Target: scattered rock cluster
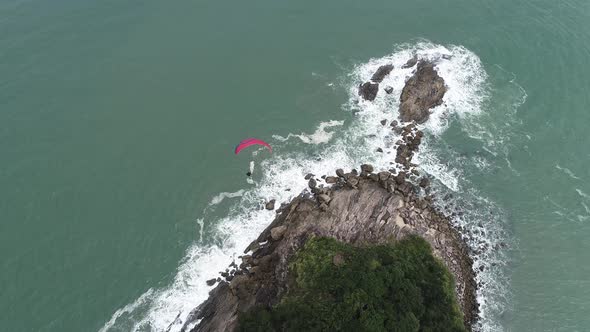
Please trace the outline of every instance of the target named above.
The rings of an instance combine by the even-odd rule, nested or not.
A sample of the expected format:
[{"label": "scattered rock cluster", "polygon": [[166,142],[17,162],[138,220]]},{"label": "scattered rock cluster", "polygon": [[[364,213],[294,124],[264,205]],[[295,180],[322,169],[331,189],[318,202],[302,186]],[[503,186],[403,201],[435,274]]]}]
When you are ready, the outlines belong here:
[{"label": "scattered rock cluster", "polygon": [[397,141],[396,155],[395,162],[400,165],[403,170],[416,173],[415,168],[418,165],[411,163],[415,152],[417,152],[422,141],[424,135],[422,131],[417,129],[416,125],[413,122],[402,127],[398,127],[397,121],[393,121],[391,125],[392,129],[397,133],[401,135],[401,140]]},{"label": "scattered rock cluster", "polygon": [[[409,78],[404,87],[400,96],[399,118],[403,122],[411,122],[422,123],[426,121],[430,114],[430,109],[441,104],[447,89],[443,79],[438,74],[432,62],[425,60],[419,60],[417,55],[415,55],[405,63],[401,68],[410,68],[417,65],[413,76]],[[364,83],[359,86],[359,94],[364,100],[373,101],[376,97],[379,90],[379,85],[383,80],[393,69],[393,65],[389,64],[379,67],[370,80]],[[392,87],[385,87],[385,92],[390,95],[393,91]],[[443,60],[450,57],[443,56]]]},{"label": "scattered rock cluster", "polygon": [[388,74],[393,70],[394,66],[390,64],[384,65],[379,67],[372,77],[370,81],[364,83],[359,86],[359,94],[366,100],[373,101],[376,97],[379,89],[379,85]]}]

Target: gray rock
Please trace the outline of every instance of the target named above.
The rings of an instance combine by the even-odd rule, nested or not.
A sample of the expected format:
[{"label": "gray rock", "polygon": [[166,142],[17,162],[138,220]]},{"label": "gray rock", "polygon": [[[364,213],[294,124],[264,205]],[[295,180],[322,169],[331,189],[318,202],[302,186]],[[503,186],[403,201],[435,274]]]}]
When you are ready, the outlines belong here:
[{"label": "gray rock", "polygon": [[394,66],[390,64],[380,66],[371,78],[371,81],[378,83],[382,82],[385,77],[393,70]]},{"label": "gray rock", "polygon": [[337,177],[332,176],[328,176],[327,178],[326,176],[325,182],[328,184],[333,184],[338,182],[339,178]]},{"label": "gray rock", "polygon": [[309,188],[313,189],[317,187],[317,183],[315,179],[314,178],[310,178],[308,184]]},{"label": "gray rock", "polygon": [[417,63],[418,59],[417,55],[415,54],[412,58],[407,61],[403,66],[402,64],[402,68],[405,69],[413,67]]},{"label": "gray rock", "polygon": [[374,169],[372,165],[368,164],[362,164],[361,167],[361,171],[363,172],[372,173]]},{"label": "gray rock", "polygon": [[318,194],[318,200],[319,198],[320,202],[327,203],[329,203],[331,199],[329,195],[324,194],[320,194],[319,196]]},{"label": "gray rock", "polygon": [[337,176],[342,178],[343,176],[344,178],[344,171],[341,169],[337,169],[335,172]]},{"label": "gray rock", "polygon": [[419,185],[421,186],[419,187],[425,188],[429,186],[430,184],[430,180],[427,178],[425,177],[421,179]]},{"label": "gray rock", "polygon": [[407,122],[414,121],[418,123],[422,123],[426,121],[430,114],[430,109],[441,104],[446,91],[446,87],[444,81],[437,73],[432,63],[421,61],[416,72],[406,83],[402,91],[400,98],[400,105],[399,112],[401,121]]},{"label": "gray rock", "polygon": [[383,153],[383,149],[382,148],[378,148],[377,147],[376,152]]},{"label": "gray rock", "polygon": [[373,101],[376,97],[378,92],[379,87],[379,83],[366,82],[359,87],[359,95],[364,99],[369,101]]},{"label": "gray rock", "polygon": [[380,181],[385,181],[390,177],[390,173],[386,171],[381,171],[383,172],[379,172],[378,175]]},{"label": "gray rock", "polygon": [[304,179],[307,180],[308,180],[314,177],[314,174],[310,173],[309,173],[305,175]]},{"label": "gray rock", "polygon": [[387,121],[388,120],[384,119],[380,121],[381,125],[385,126],[387,122]]},{"label": "gray rock", "polygon": [[206,284],[209,286],[213,286],[217,281],[217,279],[215,278],[211,279],[210,279],[206,281]]},{"label": "gray rock", "polygon": [[393,87],[390,86],[386,86],[384,89],[384,90],[387,94],[391,94],[393,91]]},{"label": "gray rock", "polygon": [[242,261],[247,264],[251,265],[252,263],[252,256],[250,255],[246,255],[242,256]]},{"label": "gray rock", "polygon": [[279,226],[271,229],[270,231],[271,237],[274,241],[276,241],[280,240],[283,236],[287,228],[287,227],[283,225],[284,226]]},{"label": "gray rock", "polygon": [[356,176],[352,176],[348,178],[347,181],[348,184],[354,187],[355,186],[359,183],[359,178]]},{"label": "gray rock", "polygon": [[276,200],[274,199],[271,200],[265,204],[265,208],[268,210],[274,210],[275,206],[275,204]]}]

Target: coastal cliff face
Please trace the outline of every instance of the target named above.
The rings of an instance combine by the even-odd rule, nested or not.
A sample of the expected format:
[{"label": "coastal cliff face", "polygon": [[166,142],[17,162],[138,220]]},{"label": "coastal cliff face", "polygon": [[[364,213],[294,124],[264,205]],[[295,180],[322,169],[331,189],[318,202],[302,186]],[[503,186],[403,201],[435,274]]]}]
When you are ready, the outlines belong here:
[{"label": "coastal cliff face", "polygon": [[[433,198],[429,193],[429,179],[421,176],[412,162],[413,155],[419,148],[423,135],[416,125],[427,120],[430,113],[429,109],[441,103],[447,88],[431,62],[419,61],[415,56],[404,66],[416,68],[412,77],[408,79],[400,97],[399,120],[404,122],[404,127],[394,120],[390,122],[391,129],[403,137],[397,142],[396,169],[375,172],[371,165],[362,165],[360,175],[356,170],[346,173],[341,169],[319,179],[310,174],[305,178],[309,181],[309,189],[289,203],[279,208],[275,219],[245,251],[241,264],[232,263],[231,269],[223,273],[224,280],[210,280],[210,284],[221,281],[210,293],[210,298],[194,310],[185,327],[191,322],[200,321],[191,331],[233,331],[237,328],[239,314],[258,306],[270,307],[276,305],[289,290],[289,264],[310,237],[328,237],[355,246],[363,246],[393,243],[411,235],[417,235],[425,239],[432,247],[434,256],[441,260],[454,277],[456,297],[464,316],[464,323],[469,331],[477,318],[478,308],[475,296],[477,286],[474,279],[473,264],[467,248],[460,235],[452,226],[450,220],[434,207]],[[378,69],[369,82],[359,85],[359,96],[371,102],[380,91],[379,84],[394,66],[388,65]],[[268,203],[266,208],[274,210],[274,201]]]}]

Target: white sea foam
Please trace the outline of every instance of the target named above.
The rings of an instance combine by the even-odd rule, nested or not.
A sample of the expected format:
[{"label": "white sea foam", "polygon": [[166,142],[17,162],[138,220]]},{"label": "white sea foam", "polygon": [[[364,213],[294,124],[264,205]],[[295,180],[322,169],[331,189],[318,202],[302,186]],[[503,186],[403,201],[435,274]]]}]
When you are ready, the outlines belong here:
[{"label": "white sea foam", "polygon": [[199,243],[202,243],[203,241],[204,226],[204,222],[203,218],[198,218],[196,221],[199,228],[198,233],[199,231]]},{"label": "white sea foam", "polygon": [[224,200],[227,198],[233,198],[240,197],[244,194],[245,190],[241,189],[235,192],[224,192],[220,193],[212,198],[208,206],[212,206],[220,204]]},{"label": "white sea foam", "polygon": [[326,129],[332,127],[341,126],[345,123],[342,121],[331,120],[333,121],[321,122],[314,133],[310,134],[304,134],[306,133],[298,134],[293,134],[289,133],[287,137],[283,137],[279,135],[273,135],[273,138],[282,141],[286,141],[292,137],[299,138],[303,143],[310,144],[315,144],[313,145],[328,143],[332,138],[335,132],[331,131],[326,131]]},{"label": "white sea foam", "polygon": [[[433,61],[448,87],[443,104],[435,108],[430,120],[420,127],[427,133],[420,151],[415,157],[422,170],[435,178],[443,186],[441,190],[462,192],[461,175],[457,165],[444,164],[436,154],[436,146],[429,144],[445,130],[453,117],[461,118],[480,113],[486,93],[484,83],[487,76],[477,56],[463,47],[437,45],[426,42],[410,45],[402,45],[396,48],[393,54],[358,66],[348,75],[349,99],[345,109],[359,111],[346,127],[341,119],[319,123],[315,133],[272,137],[284,148],[260,163],[261,177],[251,189],[240,189],[235,192],[219,194],[210,201],[214,205],[230,197],[235,198],[225,217],[215,218],[206,208],[200,221],[208,228],[207,237],[190,247],[181,263],[171,284],[160,289],[151,289],[134,302],[116,311],[100,331],[180,331],[189,318],[191,311],[207,298],[210,288],[205,281],[218,275],[275,218],[275,213],[261,208],[261,202],[273,197],[279,203],[287,202],[306,188],[305,173],[332,174],[336,168],[352,169],[366,162],[371,163],[378,169],[389,169],[395,157],[395,142],[399,139],[389,128],[380,124],[380,120],[397,118],[398,98],[406,80],[414,70],[400,68],[414,54]],[[389,95],[380,90],[374,102],[359,100],[357,93],[359,83],[367,81],[379,66],[392,63],[395,68],[380,85],[393,87],[393,93]],[[494,301],[498,300],[499,296],[491,300],[490,294],[502,287],[489,286],[498,273],[489,268],[480,278],[485,278],[487,283],[478,292],[483,319],[482,330],[491,331],[498,325],[493,324]],[[499,245],[482,235],[473,237],[469,245],[477,247],[485,240],[487,246]],[[298,141],[315,146],[313,156],[298,150]],[[478,197],[480,205],[474,204],[471,208],[475,210],[494,205]],[[460,225],[471,225],[474,221],[465,216],[455,220]],[[476,259],[476,264],[486,259],[500,261],[499,257],[487,255]],[[337,126],[343,127],[338,131],[325,130]],[[496,227],[492,221],[483,226]],[[381,148],[384,152],[376,153],[377,148]],[[443,60],[442,55],[451,56]],[[293,136],[299,140],[290,140]],[[252,162],[249,169],[254,169]]]}]

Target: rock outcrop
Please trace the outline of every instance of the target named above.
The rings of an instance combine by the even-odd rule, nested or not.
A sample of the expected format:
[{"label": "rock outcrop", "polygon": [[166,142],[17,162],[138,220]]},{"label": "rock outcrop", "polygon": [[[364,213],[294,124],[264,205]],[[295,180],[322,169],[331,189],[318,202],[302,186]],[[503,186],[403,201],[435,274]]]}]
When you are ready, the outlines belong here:
[{"label": "rock outcrop", "polygon": [[202,319],[194,331],[233,331],[237,325],[238,315],[258,305],[269,306],[275,305],[288,290],[289,262],[311,236],[331,237],[344,242],[359,246],[390,243],[412,234],[419,235],[431,244],[435,256],[441,259],[455,277],[457,299],[464,313],[466,325],[470,327],[478,312],[475,297],[476,286],[471,260],[458,232],[452,228],[448,219],[431,206],[431,197],[420,196],[420,188],[407,181],[403,173],[396,175],[386,171],[376,174],[368,172],[371,165],[363,165],[363,176],[347,173],[331,188],[315,187],[316,194],[301,195],[282,208],[278,216],[244,252],[252,251],[252,255],[242,256],[241,273],[228,282],[222,281],[210,294],[209,299],[196,309],[193,319]]},{"label": "rock outcrop", "polygon": [[273,199],[271,200],[265,204],[265,208],[268,210],[274,210],[276,201],[277,200]]},{"label": "rock outcrop", "polygon": [[418,123],[422,123],[426,121],[430,114],[429,109],[442,104],[442,100],[446,91],[446,87],[443,79],[439,76],[432,63],[425,61],[419,61],[416,72],[406,83],[401,93],[400,100],[399,116],[401,121],[406,122],[414,121]]},{"label": "rock outcrop", "polygon": [[379,88],[379,83],[366,82],[359,86],[359,94],[363,99],[367,100],[372,101],[376,98]]},{"label": "rock outcrop", "polygon": [[384,65],[379,67],[377,71],[375,72],[371,78],[371,81],[378,83],[381,83],[386,76],[393,70],[394,66],[390,64],[386,65]]}]

